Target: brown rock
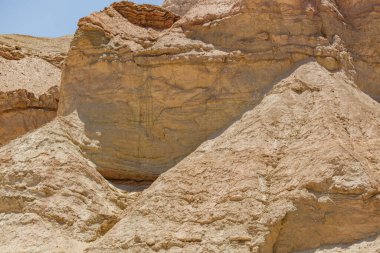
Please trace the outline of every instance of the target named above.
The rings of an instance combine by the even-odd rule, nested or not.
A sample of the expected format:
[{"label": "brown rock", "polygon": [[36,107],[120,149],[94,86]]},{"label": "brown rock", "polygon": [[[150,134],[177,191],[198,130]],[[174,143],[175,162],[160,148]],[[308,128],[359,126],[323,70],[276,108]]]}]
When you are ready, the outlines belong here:
[{"label": "brown rock", "polygon": [[159,7],[152,5],[145,4],[143,5],[138,5],[131,2],[125,1],[120,2],[112,3],[112,7],[122,15],[126,19],[133,24],[144,27],[150,27],[156,29],[167,29],[171,27],[175,22],[179,20],[179,16],[176,15]]}]

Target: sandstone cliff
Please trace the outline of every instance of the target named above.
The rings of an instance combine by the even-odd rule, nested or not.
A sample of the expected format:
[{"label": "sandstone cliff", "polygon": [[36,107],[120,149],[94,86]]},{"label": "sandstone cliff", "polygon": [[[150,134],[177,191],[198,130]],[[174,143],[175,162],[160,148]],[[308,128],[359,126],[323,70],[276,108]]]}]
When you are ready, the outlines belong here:
[{"label": "sandstone cliff", "polygon": [[86,135],[101,142],[98,149],[82,150],[98,166],[98,170],[107,178],[120,179],[152,180],[180,161],[204,141],[222,131],[249,109],[258,103],[275,81],[302,61],[314,59],[331,71],[344,70],[348,76],[355,79],[360,88],[376,99],[380,95],[379,84],[380,36],[377,27],[380,14],[378,1],[290,1],[201,0],[187,2],[187,7],[182,5],[183,1],[168,1],[163,4],[178,14],[185,14],[181,19],[166,10],[148,5],[138,6],[125,1],[114,4],[103,11],[81,19],[63,72],[62,91],[59,114],[68,115],[75,110],[85,125]]},{"label": "sandstone cliff", "polygon": [[343,73],[332,74],[315,63],[309,63],[300,67],[291,75],[277,84],[257,107],[247,113],[217,138],[205,142],[194,152],[159,178],[134,204],[132,210],[93,247],[85,252],[121,252],[125,250],[131,252],[292,252],[316,248],[326,245],[349,243],[372,236],[380,231],[380,105],[361,92]]},{"label": "sandstone cliff", "polygon": [[37,38],[28,36],[16,35],[0,35],[0,146],[17,137],[25,133],[35,129],[50,121],[56,116],[58,107],[61,70],[60,69],[69,47],[71,36],[53,39]]}]

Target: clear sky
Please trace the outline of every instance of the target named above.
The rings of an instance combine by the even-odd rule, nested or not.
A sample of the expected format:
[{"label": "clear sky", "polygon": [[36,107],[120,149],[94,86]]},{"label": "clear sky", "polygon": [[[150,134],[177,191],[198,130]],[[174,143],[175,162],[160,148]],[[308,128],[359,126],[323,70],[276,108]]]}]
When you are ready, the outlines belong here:
[{"label": "clear sky", "polygon": [[[99,11],[108,6],[117,0],[0,0],[0,34],[22,34],[45,37],[56,37],[71,34],[75,32],[79,18],[86,16],[95,11]],[[133,0],[133,2],[140,3],[146,3],[159,5],[164,1],[160,0]]]}]

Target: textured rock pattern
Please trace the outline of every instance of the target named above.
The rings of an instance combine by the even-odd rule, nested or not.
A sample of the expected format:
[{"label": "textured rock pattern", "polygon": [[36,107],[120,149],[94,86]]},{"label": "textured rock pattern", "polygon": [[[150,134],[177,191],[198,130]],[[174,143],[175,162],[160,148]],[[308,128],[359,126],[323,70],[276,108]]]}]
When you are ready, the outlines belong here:
[{"label": "textured rock pattern", "polygon": [[178,16],[157,6],[145,4],[146,5],[138,5],[131,2],[126,1],[116,2],[111,6],[130,22],[133,24],[144,27],[149,27],[157,29],[167,29],[171,27],[179,18]]},{"label": "textured rock pattern", "polygon": [[19,90],[7,92],[0,92],[0,146],[17,137],[25,133],[35,129],[52,120],[56,116],[56,112],[58,108],[59,94],[58,86],[54,86],[45,93],[37,97],[32,93],[25,90]]},{"label": "textured rock pattern", "polygon": [[67,53],[71,37],[65,37],[53,39],[40,38],[18,35],[0,35],[0,146],[11,140],[39,127],[49,122],[56,117],[59,98],[59,89],[61,72],[60,68]]},{"label": "textured rock pattern", "polygon": [[163,8],[170,10],[179,15],[182,16],[196,4],[199,0],[165,0],[162,6],[163,6]]},{"label": "textured rock pattern", "polygon": [[[183,16],[179,21],[175,15],[161,8],[147,5],[140,6],[125,2],[115,4],[103,11],[81,19],[64,67],[58,119],[0,148],[0,252],[228,252],[287,253],[378,252],[380,244],[380,105],[358,88],[374,97],[378,96],[378,1],[329,1],[200,0],[184,2],[167,0],[164,6]],[[5,112],[56,107],[56,92],[42,94],[47,90],[38,85],[31,85],[25,90],[12,89],[17,84],[1,85],[1,106]],[[42,62],[60,70],[40,57],[18,57],[19,48],[4,46],[1,67],[21,65],[16,70],[26,71],[25,62]],[[97,172],[111,179],[129,179],[134,185],[124,185],[124,180],[113,180],[112,184],[139,191],[164,171],[152,185],[141,193],[127,193],[116,189]]]},{"label": "textured rock pattern", "polygon": [[[312,58],[331,71],[344,70],[348,76],[356,79],[360,87],[374,97],[379,95],[378,68],[379,32],[376,25],[378,13],[377,1],[315,1],[268,1],[218,0],[188,1],[187,10],[178,11],[184,1],[168,1],[163,5],[184,16],[170,28],[162,30],[146,27],[146,20],[153,24],[157,19],[157,13],[166,13],[158,8],[147,12],[147,6],[141,7],[123,2],[81,20],[70,51],[63,75],[62,97],[59,114],[64,116],[76,110],[86,126],[86,135],[101,142],[100,149],[83,150],[90,159],[94,161],[101,173],[109,179],[126,179],[151,180],[177,163],[207,139],[218,134],[246,111],[256,105],[276,80],[302,62]],[[119,5],[127,6],[125,13],[116,10]],[[140,21],[132,13],[139,13],[144,22]],[[358,8],[362,11],[352,11]]]},{"label": "textured rock pattern", "polygon": [[93,241],[104,234],[117,222],[119,214],[128,206],[127,195],[114,188],[97,172],[94,164],[83,157],[77,145],[97,145],[82,135],[83,124],[79,120],[75,114],[64,118],[58,119],[29,134],[11,142],[7,145],[0,148],[0,223],[1,227],[0,246],[0,252],[82,252],[84,243]]},{"label": "textured rock pattern", "polygon": [[0,57],[10,60],[19,60],[28,57],[37,57],[42,59],[50,63],[59,68],[61,68],[64,60],[69,49],[70,43],[72,39],[72,36],[67,36],[56,38],[42,38],[23,35],[0,35]]},{"label": "textured rock pattern", "polygon": [[152,186],[142,194],[122,220],[86,252],[277,252],[283,253],[320,248],[325,245],[341,244],[368,238],[380,231],[380,105],[364,94],[341,72],[332,74],[313,62],[302,66],[287,78],[277,84],[258,106],[247,113],[217,138],[206,142],[172,169],[160,176]]}]

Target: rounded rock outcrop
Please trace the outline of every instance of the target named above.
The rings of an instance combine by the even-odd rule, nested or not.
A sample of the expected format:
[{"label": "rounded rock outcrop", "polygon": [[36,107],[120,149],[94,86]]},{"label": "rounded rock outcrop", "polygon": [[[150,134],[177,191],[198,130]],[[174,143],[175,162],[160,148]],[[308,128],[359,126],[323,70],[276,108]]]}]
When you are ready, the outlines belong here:
[{"label": "rounded rock outcrop", "polygon": [[[97,149],[82,148],[87,157],[94,161],[101,173],[107,178],[118,179],[152,180],[176,164],[193,151],[204,141],[218,134],[248,110],[257,104],[278,78],[309,59],[315,59],[331,71],[343,71],[357,82],[360,88],[375,98],[380,95],[378,83],[379,56],[378,30],[375,25],[379,12],[375,0],[368,2],[324,1],[274,1],[270,4],[265,1],[251,1],[201,0],[178,20],[176,15],[159,7],[140,6],[126,2],[115,4],[80,21],[63,73],[59,115],[67,115],[76,111],[85,125],[86,136],[100,142]],[[168,20],[168,24],[157,28],[158,17]],[[353,12],[352,5],[359,9]]]}]

